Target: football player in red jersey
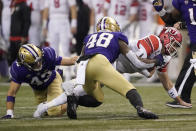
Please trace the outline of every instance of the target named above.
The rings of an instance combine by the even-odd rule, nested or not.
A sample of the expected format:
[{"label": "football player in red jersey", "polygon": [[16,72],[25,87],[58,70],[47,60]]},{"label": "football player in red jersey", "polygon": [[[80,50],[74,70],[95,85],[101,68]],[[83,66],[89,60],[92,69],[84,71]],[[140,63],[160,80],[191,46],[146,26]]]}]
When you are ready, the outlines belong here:
[{"label": "football player in red jersey", "polygon": [[185,102],[179,97],[177,92],[173,86],[173,82],[169,79],[167,71],[167,66],[172,57],[175,57],[177,54],[177,48],[181,46],[182,36],[180,32],[176,29],[172,27],[165,27],[158,36],[154,35],[150,35],[139,40],[134,43],[130,43],[129,46],[137,55],[143,58],[150,58],[152,59],[156,57],[163,59],[164,63],[160,66],[155,66],[154,68],[146,69],[139,68],[135,66],[134,67],[134,63],[131,63],[122,55],[121,54],[117,60],[116,69],[121,73],[130,73],[139,72],[147,77],[151,77],[155,70],[156,68],[158,73],[159,78],[162,83],[164,88],[168,91],[169,96],[179,102],[185,108],[190,108],[193,106],[190,104]]}]

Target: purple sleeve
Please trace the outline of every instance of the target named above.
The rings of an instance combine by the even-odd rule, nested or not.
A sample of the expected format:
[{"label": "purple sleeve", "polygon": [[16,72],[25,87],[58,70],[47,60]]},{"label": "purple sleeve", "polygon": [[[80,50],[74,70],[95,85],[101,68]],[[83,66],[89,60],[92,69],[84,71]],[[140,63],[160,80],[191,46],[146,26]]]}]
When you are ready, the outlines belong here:
[{"label": "purple sleeve", "polygon": [[24,73],[19,73],[19,68],[16,63],[17,62],[14,62],[11,67],[10,72],[11,76],[11,80],[19,84],[23,83],[22,82],[22,79],[19,78],[21,78],[19,74],[23,74]]},{"label": "purple sleeve", "polygon": [[60,65],[62,58],[62,57],[56,55],[56,53],[54,49],[50,47],[45,47],[47,48],[43,48],[44,53],[44,57],[47,62],[50,62],[50,64]]},{"label": "purple sleeve", "polygon": [[60,65],[62,60],[62,57],[61,56],[57,56],[56,59],[55,65],[56,63],[56,65]]},{"label": "purple sleeve", "polygon": [[128,46],[128,41],[127,37],[123,34],[119,32],[118,36],[118,40],[119,39],[125,42],[125,44],[126,42]]},{"label": "purple sleeve", "polygon": [[89,35],[84,38],[84,43],[87,43],[89,39],[89,38],[92,34]]},{"label": "purple sleeve", "polygon": [[180,11],[180,0],[172,0],[172,4],[176,9]]}]

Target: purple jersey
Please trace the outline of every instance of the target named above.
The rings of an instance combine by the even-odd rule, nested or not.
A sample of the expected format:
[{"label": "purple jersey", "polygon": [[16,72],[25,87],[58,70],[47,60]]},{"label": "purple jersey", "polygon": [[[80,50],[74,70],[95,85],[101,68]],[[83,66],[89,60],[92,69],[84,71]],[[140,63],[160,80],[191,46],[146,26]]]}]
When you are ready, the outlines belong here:
[{"label": "purple jersey", "polygon": [[56,73],[55,69],[56,65],[60,65],[60,63],[62,59],[62,57],[57,57],[55,52],[53,48],[47,47],[45,48],[43,48],[43,59],[42,63],[43,65],[41,71],[36,72],[34,71],[28,70],[28,68],[23,65],[19,65],[16,60],[13,64],[12,64],[10,72],[12,77],[12,81],[16,82],[16,83],[20,84],[24,82],[29,84],[33,89],[37,90],[41,90],[46,89],[49,84],[56,78]]},{"label": "purple jersey", "polygon": [[180,11],[187,25],[188,30],[190,38],[190,40],[192,44],[196,44],[196,3],[193,3],[192,0],[173,0],[173,2],[172,3],[175,8],[179,11]]},{"label": "purple jersey", "polygon": [[105,56],[110,62],[111,63],[113,63],[118,57],[120,53],[119,42],[120,39],[128,44],[128,42],[127,37],[120,32],[99,32],[97,33],[91,34],[85,37],[84,41],[85,47],[85,52],[84,50],[85,55],[101,54]]}]

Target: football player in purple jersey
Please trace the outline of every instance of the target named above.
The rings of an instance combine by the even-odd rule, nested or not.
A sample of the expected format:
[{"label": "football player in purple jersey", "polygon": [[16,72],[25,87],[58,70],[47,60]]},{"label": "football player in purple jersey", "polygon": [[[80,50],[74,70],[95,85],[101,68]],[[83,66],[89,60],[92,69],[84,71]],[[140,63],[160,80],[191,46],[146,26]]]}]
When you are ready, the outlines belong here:
[{"label": "football player in purple jersey", "polygon": [[[132,105],[136,108],[138,115],[143,118],[150,119],[157,119],[158,117],[157,115],[145,109],[144,109],[142,100],[139,94],[134,86],[130,83],[118,72],[113,68],[112,64],[118,57],[120,53],[126,56],[129,60],[134,62],[138,67],[144,68],[163,64],[160,59],[141,59],[134,54],[128,47],[128,41],[126,36],[122,34],[119,25],[116,20],[110,17],[102,17],[97,24],[97,32],[89,35],[85,37],[84,42],[83,50],[82,51],[81,56],[78,61],[78,67],[75,85],[77,89],[77,87],[82,86],[86,93],[89,99],[81,100],[77,101],[77,97],[74,95],[67,95],[67,101],[68,105],[67,112],[68,117],[72,119],[77,119],[76,108],[79,101],[80,105],[84,105],[88,107],[92,105],[99,105],[103,102],[104,98],[104,94],[102,90],[101,85],[102,84],[120,94],[124,97],[128,99]],[[91,102],[86,102],[89,100]],[[94,99],[94,102],[91,100]]]},{"label": "football player in purple jersey", "polygon": [[[183,66],[179,74],[174,87],[175,87],[182,99],[183,100],[188,103],[191,103],[191,94],[192,88],[195,82],[196,78],[196,36],[196,0],[172,0],[172,3],[174,7],[174,10],[170,13],[166,12],[164,8],[164,1],[162,0],[153,0],[153,5],[155,9],[166,23],[174,23],[183,19],[186,23],[182,22],[178,24],[183,30],[183,28],[187,28],[190,39],[190,51],[185,58]],[[172,101],[174,102],[169,102],[165,105],[172,107],[175,107],[184,108],[184,106],[182,106],[176,101]]]},{"label": "football player in purple jersey", "polygon": [[[66,58],[67,57],[56,56],[56,54],[53,48],[49,47],[44,47],[46,48],[41,49],[32,44],[27,44],[21,46],[18,53],[18,57],[16,61],[12,63],[11,70],[10,69],[11,78],[10,89],[8,90],[7,97],[7,101],[6,108],[7,106],[7,111],[6,115],[1,118],[3,118],[7,119],[14,118],[14,107],[16,94],[20,88],[22,83],[27,83],[32,87],[35,97],[36,102],[37,104],[41,103],[45,101],[50,101],[55,98],[63,92],[62,87],[61,89],[62,79],[60,75],[55,69],[56,66],[61,65],[67,66],[72,65],[74,65],[76,61],[78,58],[77,56]],[[50,116],[58,116],[64,113],[66,113],[65,112],[67,108],[66,104],[63,104],[63,105],[51,108],[46,112]]]}]

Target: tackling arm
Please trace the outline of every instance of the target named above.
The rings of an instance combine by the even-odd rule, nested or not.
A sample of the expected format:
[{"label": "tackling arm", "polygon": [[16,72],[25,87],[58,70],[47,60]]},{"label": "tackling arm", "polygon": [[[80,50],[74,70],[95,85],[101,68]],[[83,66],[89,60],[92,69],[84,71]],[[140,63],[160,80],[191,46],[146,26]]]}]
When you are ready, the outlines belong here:
[{"label": "tackling arm", "polygon": [[78,58],[78,56],[73,56],[75,57],[63,57],[61,61],[61,65],[66,66],[70,66],[75,64]]},{"label": "tackling arm", "polygon": [[159,72],[157,73],[162,84],[166,91],[168,92],[169,96],[177,101],[182,105],[189,107],[193,106],[192,105],[183,101],[179,96],[175,88],[174,86],[173,88],[173,84],[171,80],[169,79],[168,74],[167,72]]},{"label": "tackling arm", "polygon": [[156,61],[155,59],[147,59],[141,58],[137,56],[136,55],[133,51],[128,48],[128,46],[124,41],[120,40],[119,39],[119,44],[121,53],[127,58],[130,59],[128,60],[132,62],[130,63],[133,63],[135,67],[142,69],[151,68],[155,65]]}]

